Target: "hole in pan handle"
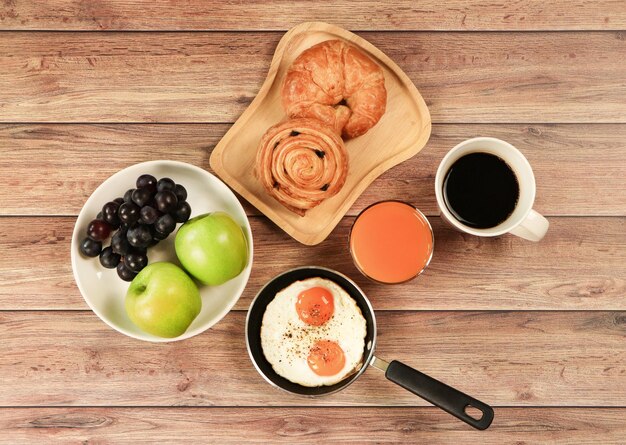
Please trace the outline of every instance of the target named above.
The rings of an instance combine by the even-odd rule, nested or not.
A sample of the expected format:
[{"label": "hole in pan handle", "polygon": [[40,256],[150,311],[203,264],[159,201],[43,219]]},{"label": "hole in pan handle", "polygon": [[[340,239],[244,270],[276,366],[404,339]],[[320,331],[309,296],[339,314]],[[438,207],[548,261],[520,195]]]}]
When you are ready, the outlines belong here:
[{"label": "hole in pan handle", "polygon": [[[386,378],[429,402],[477,429],[483,430],[489,427],[494,417],[494,411],[490,406],[421,372],[395,360],[387,363],[375,357],[371,364],[375,367],[385,372]],[[473,412],[477,413],[479,418],[469,414]],[[477,409],[482,414],[478,414]]]}]

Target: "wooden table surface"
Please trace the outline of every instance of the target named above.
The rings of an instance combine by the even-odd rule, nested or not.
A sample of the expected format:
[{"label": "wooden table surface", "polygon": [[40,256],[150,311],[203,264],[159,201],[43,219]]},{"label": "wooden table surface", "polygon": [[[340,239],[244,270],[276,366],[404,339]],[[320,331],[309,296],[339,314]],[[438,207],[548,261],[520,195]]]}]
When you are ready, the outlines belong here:
[{"label": "wooden table surface", "polygon": [[[626,3],[622,0],[489,1],[453,0],[332,2],[307,0],[233,1],[49,0],[45,2],[2,0],[0,8],[0,444],[30,443],[249,442],[321,443],[364,442],[523,444],[626,443]],[[111,330],[88,309],[72,278],[69,241],[77,213],[91,192],[111,174],[134,163],[154,159],[176,159],[208,169],[211,150],[254,97],[262,83],[278,40],[290,26],[309,20],[327,21],[355,31],[387,53],[411,78],[427,102],[434,122],[432,136],[422,153],[385,173],[370,186],[327,240],[314,248],[298,244],[246,203],[255,242],[255,261],[249,284],[234,311],[212,329],[189,340],[164,345],[136,341]],[[495,421],[488,431],[478,432],[387,381],[372,369],[347,390],[320,400],[300,399],[277,391],[264,382],[251,365],[244,343],[245,310],[262,284],[281,271],[306,264],[326,265],[352,276],[370,297],[379,317],[379,354],[414,366],[495,406]],[[462,140],[479,135],[500,137],[516,145],[532,163],[537,181],[536,209],[550,218],[550,231],[540,244],[509,236],[485,240],[450,230],[437,215],[433,186],[435,170],[445,152]],[[355,214],[373,201],[395,197],[412,202],[431,218],[437,242],[433,263],[418,280],[392,287],[372,284],[357,273],[346,250],[346,236]]]}]

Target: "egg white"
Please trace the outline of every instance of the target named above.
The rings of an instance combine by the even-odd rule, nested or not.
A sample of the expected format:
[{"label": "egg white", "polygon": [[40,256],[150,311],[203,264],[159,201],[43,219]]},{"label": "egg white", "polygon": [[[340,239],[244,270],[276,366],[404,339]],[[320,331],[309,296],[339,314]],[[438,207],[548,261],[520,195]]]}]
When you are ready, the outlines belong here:
[{"label": "egg white", "polygon": [[[332,385],[362,368],[366,331],[366,321],[354,299],[340,286],[327,279],[315,277],[293,283],[276,294],[275,298],[268,304],[263,317],[261,329],[261,344],[265,357],[279,375],[294,383],[309,387]],[[334,296],[334,312],[331,318],[321,326],[311,326],[300,320],[296,310],[297,296],[304,290],[318,286],[327,288]],[[319,340],[330,340],[338,343],[344,353],[346,363],[340,372],[332,376],[319,376],[312,371],[307,362],[309,352],[314,343]]]}]

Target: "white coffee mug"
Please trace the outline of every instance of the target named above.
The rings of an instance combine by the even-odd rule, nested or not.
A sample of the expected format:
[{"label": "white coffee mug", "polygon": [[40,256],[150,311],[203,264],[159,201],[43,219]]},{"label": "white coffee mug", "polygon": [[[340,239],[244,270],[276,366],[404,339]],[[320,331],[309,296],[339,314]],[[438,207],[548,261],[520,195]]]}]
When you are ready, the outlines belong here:
[{"label": "white coffee mug", "polygon": [[[536,211],[532,209],[536,192],[535,178],[530,164],[520,151],[510,144],[502,140],[489,137],[478,137],[461,142],[447,153],[442,160],[438,168],[435,179],[435,187],[436,197],[441,216],[454,227],[459,230],[476,236],[491,237],[509,233],[531,241],[540,241],[545,235],[549,226],[548,220]],[[519,183],[519,197],[516,207],[507,219],[495,227],[480,229],[467,226],[454,217],[447,207],[443,195],[444,179],[451,166],[460,158],[467,154],[476,152],[489,153],[497,156],[504,160],[513,170]]]}]

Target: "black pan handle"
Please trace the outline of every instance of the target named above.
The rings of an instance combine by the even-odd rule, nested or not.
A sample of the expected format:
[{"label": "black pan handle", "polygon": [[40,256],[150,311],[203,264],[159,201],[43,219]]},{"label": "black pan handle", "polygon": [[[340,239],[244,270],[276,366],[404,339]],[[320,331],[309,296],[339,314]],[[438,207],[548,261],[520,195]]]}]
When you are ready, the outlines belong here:
[{"label": "black pan handle", "polygon": [[[490,406],[474,398],[398,361],[390,362],[385,374],[386,378],[429,402],[477,429],[483,430],[489,427],[494,417],[494,411]],[[479,420],[465,413],[467,407],[474,407],[483,413]]]}]

